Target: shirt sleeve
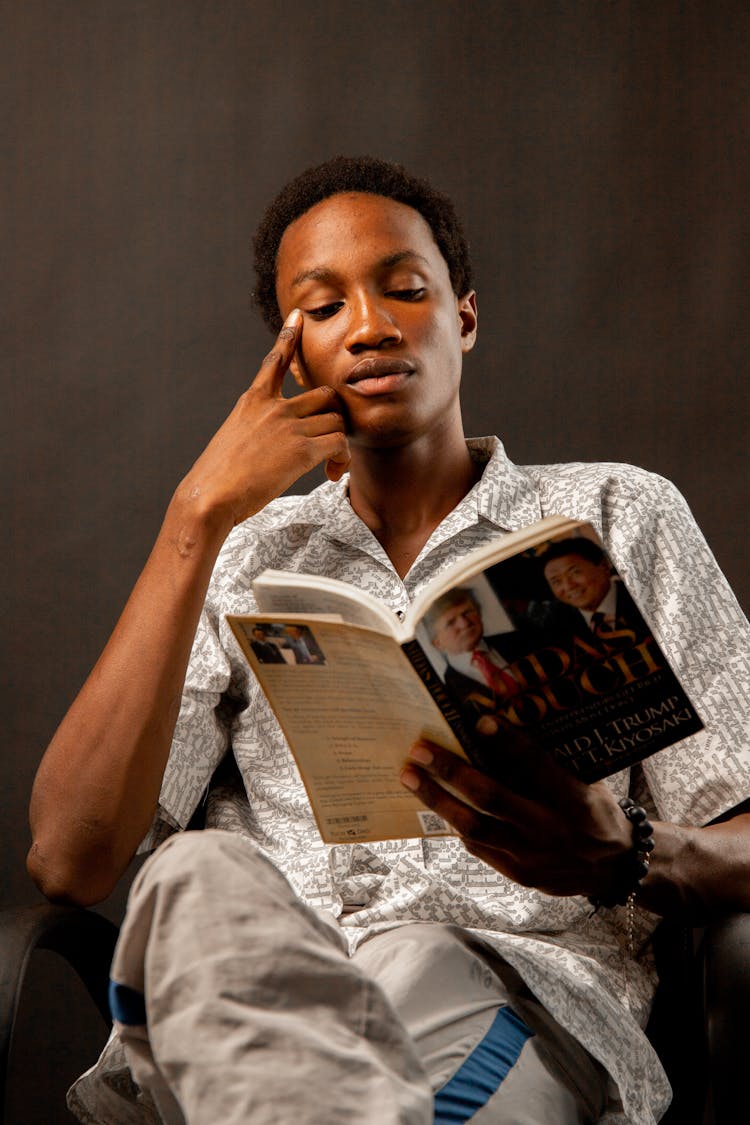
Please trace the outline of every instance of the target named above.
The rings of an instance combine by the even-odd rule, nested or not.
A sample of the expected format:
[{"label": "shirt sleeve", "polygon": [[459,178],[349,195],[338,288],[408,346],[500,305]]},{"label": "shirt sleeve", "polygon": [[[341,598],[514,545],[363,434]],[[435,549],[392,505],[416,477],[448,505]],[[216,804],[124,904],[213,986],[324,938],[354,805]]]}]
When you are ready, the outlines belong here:
[{"label": "shirt sleeve", "polygon": [[230,663],[219,639],[219,614],[208,598],[198,625],[185,679],[180,710],[162,783],[157,810],[151,828],[139,848],[141,852],[150,851],[175,831],[186,827],[207,790],[214,772],[227,751],[230,739],[228,719],[222,707],[222,701],[230,680]]},{"label": "shirt sleeve", "polygon": [[662,819],[683,824],[704,824],[750,798],[750,626],[678,489],[663,478],[649,474],[645,483],[611,527],[611,554],[706,728],[645,760],[642,767],[658,814]]}]

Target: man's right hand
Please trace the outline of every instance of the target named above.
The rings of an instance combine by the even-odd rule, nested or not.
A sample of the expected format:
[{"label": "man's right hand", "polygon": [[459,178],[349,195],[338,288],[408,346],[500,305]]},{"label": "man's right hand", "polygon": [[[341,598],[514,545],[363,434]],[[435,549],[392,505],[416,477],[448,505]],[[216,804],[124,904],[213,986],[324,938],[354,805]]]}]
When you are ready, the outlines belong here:
[{"label": "man's right hand", "polygon": [[282,384],[299,342],[302,328],[302,313],[295,308],[287,317],[273,348],[265,358],[257,375],[187,475],[178,491],[179,497],[205,515],[215,517],[227,530],[259,511],[308,471],[325,461],[329,479],[339,479],[349,464],[349,451],[344,422],[335,391],[327,386],[316,387],[290,399],[282,395]]}]

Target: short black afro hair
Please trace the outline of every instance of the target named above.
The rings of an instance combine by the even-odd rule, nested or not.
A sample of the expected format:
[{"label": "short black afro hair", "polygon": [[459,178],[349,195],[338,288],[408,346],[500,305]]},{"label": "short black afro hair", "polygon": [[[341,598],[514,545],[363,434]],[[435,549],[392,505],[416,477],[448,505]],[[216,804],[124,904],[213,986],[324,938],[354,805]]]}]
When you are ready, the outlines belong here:
[{"label": "short black afro hair", "polygon": [[329,197],[340,193],[361,192],[384,196],[411,207],[420,213],[430,227],[435,241],[447,264],[453,292],[461,298],[472,289],[472,273],[467,241],[451,201],[427,182],[411,175],[400,165],[373,157],[349,157],[339,156],[306,170],[285,186],[268,208],[259,226],[254,240],[256,283],[254,299],[266,324],[275,332],[279,331],[282,321],[276,299],[276,261],[280,242],[287,227],[316,204]]}]

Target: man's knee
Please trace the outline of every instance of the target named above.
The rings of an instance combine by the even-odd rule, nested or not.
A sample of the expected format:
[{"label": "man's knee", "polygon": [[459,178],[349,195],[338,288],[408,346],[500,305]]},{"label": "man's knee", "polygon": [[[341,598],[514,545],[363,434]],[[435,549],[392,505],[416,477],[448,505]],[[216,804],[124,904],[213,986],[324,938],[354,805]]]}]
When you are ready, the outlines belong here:
[{"label": "man's knee", "polygon": [[284,876],[248,841],[235,833],[214,829],[176,833],[157,849],[145,864],[134,882],[131,896],[147,894],[155,888],[195,889],[208,901],[214,901],[216,897],[246,891],[250,884],[261,897],[265,891],[274,895],[293,896],[293,892]]},{"label": "man's knee", "polygon": [[210,947],[212,941],[244,944],[249,941],[273,946],[299,942],[305,934],[317,941],[322,937],[340,953],[344,951],[344,940],[333,919],[303,903],[277,868],[246,839],[234,833],[213,829],[177,833],[164,843],[146,863],[132,886],[124,927],[140,934],[140,944],[187,928],[195,940],[203,931],[203,943]]}]

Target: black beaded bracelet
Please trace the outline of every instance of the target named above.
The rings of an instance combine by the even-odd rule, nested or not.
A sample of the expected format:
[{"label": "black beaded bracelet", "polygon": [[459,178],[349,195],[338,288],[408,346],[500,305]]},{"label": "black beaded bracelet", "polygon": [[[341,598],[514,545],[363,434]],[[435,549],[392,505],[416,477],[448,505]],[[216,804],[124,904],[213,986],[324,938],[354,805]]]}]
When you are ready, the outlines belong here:
[{"label": "black beaded bracelet", "polygon": [[628,952],[633,955],[634,929],[634,911],[635,897],[640,884],[648,873],[651,853],[654,847],[653,827],[644,808],[636,804],[631,798],[626,796],[619,800],[620,808],[631,823],[633,834],[633,850],[631,854],[627,877],[614,894],[600,897],[589,897],[590,904],[597,910],[601,907],[610,908],[620,904],[628,907],[627,929]]}]

